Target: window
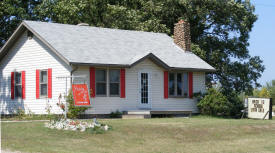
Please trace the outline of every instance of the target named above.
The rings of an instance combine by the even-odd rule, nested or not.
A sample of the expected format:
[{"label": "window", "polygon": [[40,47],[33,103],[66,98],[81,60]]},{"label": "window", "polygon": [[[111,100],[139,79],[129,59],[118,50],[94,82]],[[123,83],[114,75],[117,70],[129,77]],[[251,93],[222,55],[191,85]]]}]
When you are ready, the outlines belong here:
[{"label": "window", "polygon": [[95,76],[96,80],[96,95],[106,95],[106,84],[107,86],[106,82],[107,78],[106,80],[106,70],[102,69],[97,69],[96,72]]},{"label": "window", "polygon": [[110,70],[109,71],[109,91],[111,96],[115,96],[113,95],[117,96],[119,95],[120,83],[120,70],[116,69],[112,69]]},{"label": "window", "polygon": [[183,93],[184,97],[187,97],[188,95],[188,87],[189,89],[188,81],[189,83],[188,78],[188,73],[184,72],[186,73],[183,73]]},{"label": "window", "polygon": [[169,73],[169,95],[174,95],[175,91],[174,90],[174,84],[175,80],[174,82],[175,76],[174,78],[174,73]]},{"label": "window", "polygon": [[96,69],[95,74],[96,91],[96,95],[103,96],[107,96],[107,90],[108,92],[108,96],[119,96],[120,94],[120,69]]},{"label": "window", "polygon": [[171,96],[184,97],[188,97],[188,73],[186,72],[182,72],[184,73],[169,73],[169,95]]},{"label": "window", "polygon": [[16,98],[21,97],[22,97],[22,80],[21,73],[19,72],[15,72],[15,89],[14,87],[15,93],[15,97],[18,97]]},{"label": "window", "polygon": [[46,96],[47,96],[48,92],[47,94],[48,88],[48,77],[47,70],[41,70],[40,73],[40,96],[43,96],[41,97]]}]

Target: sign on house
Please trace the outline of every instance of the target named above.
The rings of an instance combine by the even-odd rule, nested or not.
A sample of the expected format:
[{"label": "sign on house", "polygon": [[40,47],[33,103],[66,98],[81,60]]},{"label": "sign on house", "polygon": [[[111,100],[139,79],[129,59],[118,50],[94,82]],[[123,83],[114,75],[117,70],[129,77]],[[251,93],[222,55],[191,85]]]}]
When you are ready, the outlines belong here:
[{"label": "sign on house", "polygon": [[259,119],[272,119],[272,100],[269,98],[248,98],[248,118]]},{"label": "sign on house", "polygon": [[72,87],[74,101],[74,105],[77,106],[90,106],[90,101],[88,89],[86,84],[73,84]]}]

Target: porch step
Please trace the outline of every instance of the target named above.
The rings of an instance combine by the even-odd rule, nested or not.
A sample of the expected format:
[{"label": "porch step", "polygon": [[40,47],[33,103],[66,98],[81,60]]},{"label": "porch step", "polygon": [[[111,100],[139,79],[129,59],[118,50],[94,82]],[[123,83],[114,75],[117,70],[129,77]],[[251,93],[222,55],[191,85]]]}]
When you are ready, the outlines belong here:
[{"label": "porch step", "polygon": [[125,112],[125,114],[132,115],[150,115],[150,110],[132,110]]},{"label": "porch step", "polygon": [[151,118],[151,115],[149,114],[124,114],[123,116],[122,114],[122,119],[142,119]]}]

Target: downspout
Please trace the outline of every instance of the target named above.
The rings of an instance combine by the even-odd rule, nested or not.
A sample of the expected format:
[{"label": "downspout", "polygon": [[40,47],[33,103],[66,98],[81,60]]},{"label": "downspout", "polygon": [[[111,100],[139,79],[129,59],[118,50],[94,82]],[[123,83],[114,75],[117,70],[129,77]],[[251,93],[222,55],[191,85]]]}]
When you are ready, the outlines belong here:
[{"label": "downspout", "polygon": [[[76,65],[74,69],[72,69],[72,71],[70,73],[70,80],[72,86],[73,80],[72,81],[73,75],[72,77],[73,74],[79,67]],[[72,67],[73,67],[72,63],[71,66]]]}]

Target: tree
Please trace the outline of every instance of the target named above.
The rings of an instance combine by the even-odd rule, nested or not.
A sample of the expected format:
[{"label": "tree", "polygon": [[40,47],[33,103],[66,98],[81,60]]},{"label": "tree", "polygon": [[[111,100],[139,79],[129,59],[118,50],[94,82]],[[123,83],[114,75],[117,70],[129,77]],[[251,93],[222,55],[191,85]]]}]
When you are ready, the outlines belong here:
[{"label": "tree", "polygon": [[[222,86],[221,92],[229,98],[232,98],[232,93],[239,93],[243,91],[251,94],[254,86],[260,86],[257,80],[261,75],[264,70],[261,59],[257,56],[253,56],[249,55],[248,46],[249,33],[252,29],[254,22],[258,19],[254,12],[254,7],[249,0],[156,0],[137,0],[135,1],[115,0],[44,0],[41,4],[37,4],[35,8],[35,15],[31,10],[30,17],[36,20],[44,20],[52,22],[75,24],[82,22],[95,26],[133,30],[138,30],[158,32],[164,32],[172,37],[174,25],[179,19],[184,19],[189,21],[191,26],[191,37],[193,44],[192,51],[211,65],[215,67],[217,71],[213,74],[207,75],[207,85],[211,87],[211,81],[219,82]],[[4,30],[9,36],[14,29],[14,25],[12,28]],[[1,4],[9,6],[11,0],[6,0]],[[18,17],[23,16],[19,12]],[[7,37],[0,34],[6,40]],[[3,20],[8,25],[11,23],[7,23]]]},{"label": "tree", "polygon": [[261,91],[260,89],[259,97],[264,98],[270,98],[270,94],[267,88],[263,87],[262,87]]},{"label": "tree", "polygon": [[14,31],[19,24],[22,20],[37,20],[38,18],[35,12],[35,7],[42,2],[40,1],[42,0],[2,0],[0,3],[0,48],[1,48]]},{"label": "tree", "polygon": [[270,96],[273,100],[273,105],[275,105],[275,80],[270,81],[272,82],[267,82],[266,85],[266,87],[269,92]]}]

